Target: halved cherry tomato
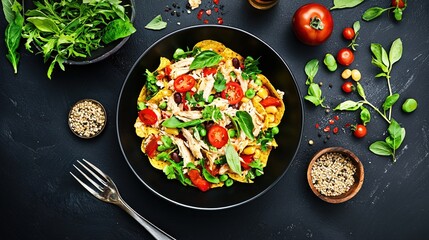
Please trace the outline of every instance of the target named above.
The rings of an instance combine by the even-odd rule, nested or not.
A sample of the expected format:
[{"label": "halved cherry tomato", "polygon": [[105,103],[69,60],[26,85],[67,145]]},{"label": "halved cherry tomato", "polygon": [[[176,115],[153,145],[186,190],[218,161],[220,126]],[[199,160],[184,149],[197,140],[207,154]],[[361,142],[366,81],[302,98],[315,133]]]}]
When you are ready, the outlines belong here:
[{"label": "halved cherry tomato", "polygon": [[353,28],[349,27],[347,27],[343,29],[342,34],[344,38],[348,40],[352,40],[355,36],[355,32]]},{"label": "halved cherry tomato", "polygon": [[155,113],[152,109],[146,108],[138,112],[139,119],[145,124],[148,125],[152,125],[156,123],[158,119],[157,115]]},{"label": "halved cherry tomato", "polygon": [[218,68],[214,67],[209,68],[207,67],[203,69],[203,76],[214,75],[217,73],[217,69]]},{"label": "halved cherry tomato", "polygon": [[171,72],[171,66],[169,65],[165,67],[164,70],[166,76],[169,76]]},{"label": "halved cherry tomato", "polygon": [[158,146],[158,142],[160,138],[158,137],[153,137],[151,141],[146,145],[145,150],[146,154],[151,158],[155,157],[156,155],[157,148]]},{"label": "halved cherry tomato", "polygon": [[177,92],[184,93],[190,91],[194,86],[196,82],[196,80],[191,75],[185,74],[183,75],[181,75],[174,80],[174,87]]},{"label": "halved cherry tomato", "polygon": [[313,45],[311,46],[319,45],[326,41],[330,36],[333,30],[334,22],[330,11],[324,6],[320,4],[316,3],[312,3],[301,6],[299,9],[297,9],[293,16],[292,23],[293,30],[297,38],[302,42],[308,45]]},{"label": "halved cherry tomato", "polygon": [[357,124],[357,125],[353,127],[354,132],[353,133],[354,136],[358,138],[364,138],[362,137],[366,136],[367,132],[367,128],[363,125],[361,124]]},{"label": "halved cherry tomato", "polygon": [[281,103],[279,99],[271,96],[268,96],[268,97],[260,101],[260,104],[264,107],[272,106],[276,106],[276,107],[281,105]]},{"label": "halved cherry tomato", "polygon": [[223,127],[217,124],[215,124],[209,128],[208,133],[208,135],[207,133],[209,143],[214,146],[214,147],[219,148],[223,147],[228,141],[228,134],[227,130]]},{"label": "halved cherry tomato", "polygon": [[227,99],[230,105],[236,104],[239,102],[240,102],[244,95],[243,91],[240,85],[236,82],[230,82],[226,84],[226,88],[223,90],[221,94],[222,98]]},{"label": "halved cherry tomato", "polygon": [[210,183],[204,179],[203,179],[198,170],[194,169],[192,169],[188,171],[188,174],[189,178],[194,185],[202,191],[204,192],[210,189]]},{"label": "halved cherry tomato", "polygon": [[344,66],[349,66],[354,60],[354,55],[352,51],[348,48],[341,48],[337,54],[337,59],[338,63]]},{"label": "halved cherry tomato", "polygon": [[255,155],[247,155],[243,154],[239,156],[243,159],[244,162],[240,162],[241,166],[243,167],[243,169],[247,170],[251,168],[248,164],[252,162],[254,158],[252,157]]}]

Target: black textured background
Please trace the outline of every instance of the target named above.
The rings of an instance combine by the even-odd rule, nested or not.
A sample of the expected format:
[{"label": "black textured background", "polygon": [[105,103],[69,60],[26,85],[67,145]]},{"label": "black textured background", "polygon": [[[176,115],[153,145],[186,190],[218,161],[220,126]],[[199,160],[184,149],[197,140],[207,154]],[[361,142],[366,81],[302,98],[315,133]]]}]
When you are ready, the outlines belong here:
[{"label": "black textured background", "polygon": [[[428,235],[429,211],[428,115],[429,35],[429,1],[410,1],[402,22],[398,23],[387,13],[369,23],[361,21],[359,45],[352,68],[359,68],[363,76],[361,82],[367,92],[368,99],[377,105],[381,104],[387,91],[385,80],[373,78],[379,72],[371,63],[370,42],[379,42],[387,49],[396,38],[401,37],[404,47],[402,59],[394,67],[392,73],[393,90],[401,94],[400,103],[394,107],[393,116],[407,129],[407,136],[397,155],[399,160],[393,164],[390,159],[373,155],[368,150],[369,143],[385,138],[386,123],[374,113],[372,121],[368,126],[369,134],[363,139],[355,139],[348,128],[341,128],[348,122],[354,123],[357,119],[355,113],[339,113],[340,134],[332,135],[328,143],[323,143],[324,135],[319,138],[314,125],[319,122],[323,127],[334,114],[325,114],[323,110],[305,102],[305,127],[299,152],[285,176],[266,194],[244,205],[222,211],[199,211],[176,206],[158,197],[150,191],[135,177],[122,156],[116,135],[115,123],[116,105],[122,83],[134,62],[155,41],[168,33],[186,26],[204,24],[196,18],[197,11],[177,17],[163,11],[166,5],[172,6],[173,0],[136,0],[136,21],[137,31],[115,55],[104,61],[89,66],[66,66],[66,72],[56,70],[51,81],[46,78],[48,64],[44,64],[41,56],[28,53],[21,47],[22,56],[18,74],[14,75],[5,57],[5,46],[2,40],[0,47],[0,188],[2,192],[0,196],[0,238],[5,239],[151,239],[150,235],[136,222],[119,208],[100,202],[88,194],[68,173],[76,159],[86,158],[96,164],[114,179],[126,201],[142,215],[178,239],[420,239]],[[254,10],[245,0],[221,0],[224,24],[244,29],[256,35],[277,50],[293,71],[302,94],[306,93],[304,65],[311,58],[322,60],[326,52],[335,53],[348,43],[341,36],[341,30],[359,20],[363,12],[372,5],[389,6],[391,1],[367,0],[356,8],[332,11],[335,25],[331,38],[320,47],[308,47],[298,42],[291,31],[291,19],[296,8],[311,1],[281,1],[275,8],[265,11]],[[365,179],[363,187],[356,197],[346,203],[334,205],[323,202],[312,193],[306,182],[306,170],[309,159],[316,151],[329,146],[342,146],[355,152],[364,163]],[[67,114],[72,104],[83,98],[94,98],[103,103],[108,113],[108,124],[102,135],[90,140],[81,140],[74,136],[67,127]],[[321,67],[315,80],[324,82],[322,89],[329,105],[333,106],[349,97],[340,92],[340,71],[330,73]],[[143,26],[159,13],[168,23],[168,27],[161,31],[148,31]],[[399,106],[408,97],[417,98],[420,107],[413,114],[404,114]],[[0,37],[4,39],[5,22],[3,16],[0,21]],[[333,1],[318,1],[330,8]],[[210,23],[215,23],[216,13],[210,17]],[[316,142],[312,147],[307,144],[310,138]],[[183,10],[185,1],[177,1]],[[203,8],[211,5],[203,0]]]}]

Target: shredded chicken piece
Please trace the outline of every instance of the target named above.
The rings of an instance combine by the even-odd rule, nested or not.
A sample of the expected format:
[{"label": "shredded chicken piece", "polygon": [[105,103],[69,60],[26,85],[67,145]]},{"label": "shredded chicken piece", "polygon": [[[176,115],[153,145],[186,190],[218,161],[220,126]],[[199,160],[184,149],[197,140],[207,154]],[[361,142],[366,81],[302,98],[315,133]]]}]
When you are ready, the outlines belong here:
[{"label": "shredded chicken piece", "polygon": [[205,155],[207,159],[209,164],[208,164],[210,169],[212,170],[215,164],[214,165],[215,160],[219,158],[219,154],[215,152],[206,150],[203,150],[203,152]]},{"label": "shredded chicken piece", "polygon": [[219,170],[219,174],[222,175],[229,171],[230,169],[230,167],[226,164],[225,164],[221,166]]},{"label": "shredded chicken piece", "polygon": [[227,99],[219,98],[215,98],[213,102],[208,105],[213,106],[215,106],[221,110],[222,111],[226,110],[229,106],[229,103]]},{"label": "shredded chicken piece", "polygon": [[174,95],[172,95],[168,98],[167,105],[168,109],[171,109],[172,114],[176,116],[179,119],[186,122],[197,119],[201,119],[202,117],[202,113],[199,111],[182,111],[175,101],[174,100]]},{"label": "shredded chicken piece", "polygon": [[194,59],[193,57],[189,57],[181,60],[170,65],[171,70],[170,75],[171,79],[175,79],[179,76],[189,72],[190,70],[190,68],[189,68],[191,64]]},{"label": "shredded chicken piece", "polygon": [[247,91],[249,82],[250,81],[246,80],[243,79],[241,74],[241,70],[237,69],[234,69],[234,71],[237,77],[238,82],[239,82],[242,89],[244,93]]},{"label": "shredded chicken piece", "polygon": [[198,141],[193,137],[191,132],[185,128],[182,128],[182,132],[184,137],[186,138],[188,147],[191,151],[194,157],[198,159],[202,159],[203,157],[203,156],[200,150],[201,148],[201,147]]},{"label": "shredded chicken piece", "polygon": [[209,97],[214,86],[215,81],[213,75],[209,75],[206,77],[201,79],[200,85],[198,89],[198,92],[203,92],[203,99],[206,101],[208,101],[208,97]]},{"label": "shredded chicken piece", "polygon": [[278,90],[276,90],[279,95],[279,96],[282,100],[285,93],[283,91],[276,89]]},{"label": "shredded chicken piece", "polygon": [[193,155],[191,154],[190,150],[186,147],[184,142],[182,139],[175,137],[171,137],[172,141],[178,146],[179,152],[183,159],[183,166],[187,166],[191,161],[193,163],[195,159]]}]

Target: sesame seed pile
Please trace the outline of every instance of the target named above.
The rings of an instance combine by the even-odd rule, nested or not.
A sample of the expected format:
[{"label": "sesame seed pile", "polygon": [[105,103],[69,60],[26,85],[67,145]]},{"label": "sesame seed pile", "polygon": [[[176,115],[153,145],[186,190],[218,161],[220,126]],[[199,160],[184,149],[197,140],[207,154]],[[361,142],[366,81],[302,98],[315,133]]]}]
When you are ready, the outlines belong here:
[{"label": "sesame seed pile", "polygon": [[355,181],[354,177],[353,177],[356,171],[356,168],[351,161],[349,157],[344,155],[340,153],[325,153],[318,158],[315,162],[312,168],[311,173],[312,181],[316,189],[322,194],[326,196],[338,196],[348,191]]},{"label": "sesame seed pile", "polygon": [[69,124],[70,128],[74,133],[80,137],[85,138],[90,138],[95,136],[99,134],[103,129],[105,125],[106,119],[106,115],[104,109],[101,104],[95,101],[91,100],[83,100],[76,103],[72,108],[69,114]]}]

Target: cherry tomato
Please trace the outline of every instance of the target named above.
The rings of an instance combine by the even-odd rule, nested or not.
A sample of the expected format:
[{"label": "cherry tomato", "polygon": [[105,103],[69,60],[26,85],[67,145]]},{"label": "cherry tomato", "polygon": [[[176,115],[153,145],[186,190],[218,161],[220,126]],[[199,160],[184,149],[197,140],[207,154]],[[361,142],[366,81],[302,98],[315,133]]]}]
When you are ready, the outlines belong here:
[{"label": "cherry tomato", "polygon": [[191,75],[185,74],[183,75],[181,75],[174,80],[174,87],[177,92],[184,93],[190,91],[194,86],[196,82],[196,80]]},{"label": "cherry tomato", "polygon": [[145,149],[145,153],[151,158],[155,157],[156,155],[158,145],[159,137],[152,137],[152,138],[146,146]]},{"label": "cherry tomato", "polygon": [[188,174],[189,178],[194,185],[202,191],[204,192],[210,189],[210,183],[204,179],[203,179],[198,170],[194,169],[192,169],[188,171]]},{"label": "cherry tomato", "polygon": [[344,27],[342,34],[345,39],[350,40],[351,40],[355,37],[355,33],[354,29],[350,27],[346,27],[345,29]]},{"label": "cherry tomato", "polygon": [[354,55],[352,51],[348,48],[343,48],[341,49],[340,49],[337,55],[337,62],[342,65],[347,66],[349,66],[354,60]]},{"label": "cherry tomato", "polygon": [[203,76],[214,75],[217,73],[217,69],[218,68],[214,67],[209,68],[207,67],[203,69]]},{"label": "cherry tomato", "polygon": [[405,7],[405,4],[403,0],[391,0],[391,5],[392,7],[396,7],[401,8],[401,9]]},{"label": "cherry tomato", "polygon": [[240,163],[243,168],[243,169],[247,170],[251,168],[249,165],[253,160],[254,159],[254,155],[247,155],[243,154],[239,156],[244,160],[240,162]]},{"label": "cherry tomato", "polygon": [[155,113],[152,109],[146,108],[140,111],[139,111],[138,115],[140,120],[146,125],[152,125],[156,123],[158,119],[157,115]]},{"label": "cherry tomato", "polygon": [[165,75],[169,76],[171,72],[171,66],[169,65],[164,68]]},{"label": "cherry tomato", "polygon": [[295,12],[292,20],[292,24],[293,30],[296,36],[299,40],[305,44],[313,46],[319,45],[326,41],[330,36],[332,32],[334,23],[330,11],[324,6],[320,4],[315,3],[311,3],[302,6]]},{"label": "cherry tomato", "polygon": [[362,137],[366,136],[367,132],[367,128],[363,125],[361,124],[357,124],[354,128],[354,130],[353,135],[358,138],[364,138]]},{"label": "cherry tomato", "polygon": [[342,90],[346,93],[350,93],[354,90],[354,86],[352,82],[345,82],[344,84],[343,82],[341,89],[342,87]]},{"label": "cherry tomato", "polygon": [[227,130],[223,127],[217,124],[214,124],[214,125],[210,127],[207,134],[209,143],[214,146],[214,147],[219,148],[223,147],[228,141],[228,134]]},{"label": "cherry tomato", "polygon": [[221,94],[222,98],[227,99],[230,105],[236,104],[239,102],[240,102],[244,95],[243,91],[240,85],[236,82],[230,82],[226,84],[226,88],[223,90]]},{"label": "cherry tomato", "polygon": [[281,101],[277,98],[270,96],[268,96],[268,97],[260,101],[260,104],[264,107],[272,106],[276,106],[277,107],[281,105]]}]

